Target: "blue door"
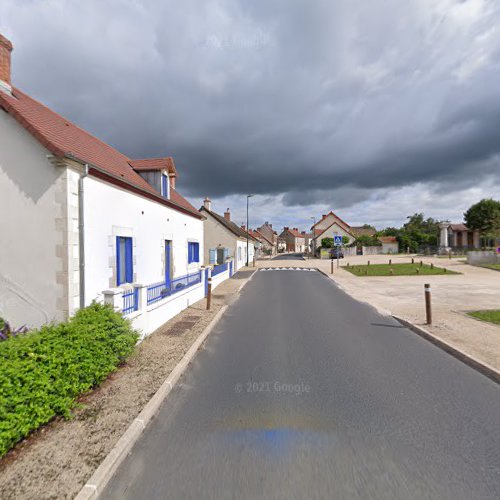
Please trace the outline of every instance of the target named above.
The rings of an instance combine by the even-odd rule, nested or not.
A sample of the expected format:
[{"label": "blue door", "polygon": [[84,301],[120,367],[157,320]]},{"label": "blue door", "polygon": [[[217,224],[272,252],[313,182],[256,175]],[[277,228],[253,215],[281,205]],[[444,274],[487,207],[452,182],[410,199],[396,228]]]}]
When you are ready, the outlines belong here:
[{"label": "blue door", "polygon": [[165,285],[168,290],[170,290],[171,286],[171,241],[167,240],[165,242]]}]

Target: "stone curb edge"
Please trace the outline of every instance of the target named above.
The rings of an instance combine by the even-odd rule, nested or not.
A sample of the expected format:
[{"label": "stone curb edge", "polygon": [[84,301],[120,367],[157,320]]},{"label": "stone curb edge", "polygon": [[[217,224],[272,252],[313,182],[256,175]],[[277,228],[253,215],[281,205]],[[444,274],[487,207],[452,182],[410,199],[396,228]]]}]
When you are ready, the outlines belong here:
[{"label": "stone curb edge", "polygon": [[166,399],[179,379],[196,355],[198,350],[226,311],[229,306],[223,305],[208,325],[191,346],[160,387],[143,409],[130,425],[109,453],[77,495],[74,500],[84,500],[97,499],[100,494],[119,466],[125,458],[148,424],[156,415],[161,405]]},{"label": "stone curb edge", "polygon": [[434,335],[428,331],[396,315],[392,315],[393,318],[406,327],[423,338],[429,341],[449,354],[453,356],[460,361],[486,376],[500,385],[500,372],[488,364],[481,361],[466,353]]}]

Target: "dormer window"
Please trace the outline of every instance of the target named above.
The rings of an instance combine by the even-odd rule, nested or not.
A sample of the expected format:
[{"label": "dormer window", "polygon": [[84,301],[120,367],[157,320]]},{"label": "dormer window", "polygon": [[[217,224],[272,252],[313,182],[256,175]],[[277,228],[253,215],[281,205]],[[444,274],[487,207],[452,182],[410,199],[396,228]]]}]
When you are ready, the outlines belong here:
[{"label": "dormer window", "polygon": [[166,173],[162,173],[161,180],[161,194],[163,198],[169,199],[170,197],[170,185],[168,176]]}]

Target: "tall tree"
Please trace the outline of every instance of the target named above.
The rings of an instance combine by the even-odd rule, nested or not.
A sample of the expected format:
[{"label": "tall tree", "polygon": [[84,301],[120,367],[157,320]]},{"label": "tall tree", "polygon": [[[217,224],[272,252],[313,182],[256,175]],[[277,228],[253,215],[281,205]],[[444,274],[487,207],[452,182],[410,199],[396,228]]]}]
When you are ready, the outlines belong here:
[{"label": "tall tree", "polygon": [[478,230],[483,236],[494,235],[500,231],[500,201],[495,200],[491,199],[484,199],[473,205],[464,213],[464,219],[468,228],[474,230]]}]

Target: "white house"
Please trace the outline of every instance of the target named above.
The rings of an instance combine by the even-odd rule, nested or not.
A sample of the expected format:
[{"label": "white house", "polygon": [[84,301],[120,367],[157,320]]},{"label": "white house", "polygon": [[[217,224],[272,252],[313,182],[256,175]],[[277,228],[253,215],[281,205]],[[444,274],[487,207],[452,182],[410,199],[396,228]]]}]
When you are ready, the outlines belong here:
[{"label": "white house", "polygon": [[399,251],[399,244],[397,238],[394,236],[379,236],[378,239],[381,244],[381,254],[397,254]]},{"label": "white house", "polygon": [[212,265],[220,265],[225,263],[228,258],[232,258],[234,265],[233,273],[247,264],[247,245],[248,243],[248,262],[251,263],[254,258],[254,243],[256,243],[253,237],[231,220],[231,215],[228,208],[223,216],[213,211],[212,211],[210,199],[206,198],[203,205],[200,209],[200,213],[204,216],[204,234],[205,262]]},{"label": "white house", "polygon": [[78,127],[11,85],[10,72],[11,43],[0,35],[0,188],[2,248],[0,252],[0,315],[15,325],[38,326],[47,322],[65,320],[79,308],[88,305],[94,300],[110,302],[129,315],[144,333],[150,332],[191,303],[204,297],[206,273],[201,270],[203,251],[203,223],[201,214],[175,190],[177,172],[172,158],[133,160]]},{"label": "white house", "polygon": [[313,233],[312,244],[312,248],[319,249],[321,246],[321,240],[324,238],[334,238],[334,236],[341,236],[349,238],[349,243],[353,243],[356,239],[355,235],[348,224],[331,211],[327,214],[323,215],[321,219],[311,227]]}]

